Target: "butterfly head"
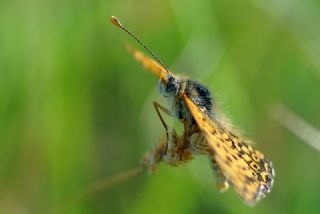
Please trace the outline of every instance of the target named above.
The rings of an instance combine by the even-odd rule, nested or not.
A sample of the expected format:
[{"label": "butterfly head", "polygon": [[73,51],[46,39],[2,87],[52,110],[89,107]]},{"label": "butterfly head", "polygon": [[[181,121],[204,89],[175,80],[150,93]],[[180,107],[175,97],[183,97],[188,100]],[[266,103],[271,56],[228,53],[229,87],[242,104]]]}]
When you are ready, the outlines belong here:
[{"label": "butterfly head", "polygon": [[169,74],[164,77],[160,78],[159,79],[158,84],[158,88],[160,92],[163,96],[167,98],[170,97],[175,97],[179,94],[181,87],[181,81],[170,74]]}]

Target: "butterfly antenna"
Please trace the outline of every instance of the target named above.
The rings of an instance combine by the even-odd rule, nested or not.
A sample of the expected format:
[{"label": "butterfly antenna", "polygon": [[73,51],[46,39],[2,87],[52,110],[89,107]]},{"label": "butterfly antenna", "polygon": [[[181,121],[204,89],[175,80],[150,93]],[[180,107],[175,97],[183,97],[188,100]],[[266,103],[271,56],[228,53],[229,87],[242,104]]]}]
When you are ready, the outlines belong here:
[{"label": "butterfly antenna", "polygon": [[156,61],[169,73],[168,69],[167,68],[162,62],[154,53],[151,49],[150,49],[142,42],[133,34],[125,27],[122,24],[116,17],[112,16],[111,17],[111,22],[116,26],[120,28],[127,33],[132,37],[141,45],[146,49],[149,54],[151,54]]}]

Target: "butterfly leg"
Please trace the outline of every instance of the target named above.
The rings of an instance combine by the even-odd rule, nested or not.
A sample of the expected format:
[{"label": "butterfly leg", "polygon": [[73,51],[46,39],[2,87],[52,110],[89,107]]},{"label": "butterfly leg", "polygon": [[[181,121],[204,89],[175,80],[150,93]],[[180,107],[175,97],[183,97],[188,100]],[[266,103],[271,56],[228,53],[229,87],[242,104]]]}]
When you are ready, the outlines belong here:
[{"label": "butterfly leg", "polygon": [[142,162],[142,166],[150,172],[155,172],[157,164],[163,161],[168,164],[173,166],[177,166],[187,161],[192,159],[192,155],[193,153],[191,149],[188,145],[189,145],[189,138],[186,138],[186,129],[184,135],[179,137],[174,129],[169,129],[162,116],[161,111],[171,116],[172,116],[169,110],[162,106],[157,102],[153,102],[156,111],[166,131],[166,135],[154,149],[150,151],[143,157]]},{"label": "butterfly leg", "polygon": [[191,151],[187,147],[189,138],[186,138],[187,129],[185,127],[185,132],[183,136],[184,137],[179,137],[176,132],[175,129],[173,129],[169,131],[168,127],[163,118],[160,112],[160,110],[168,115],[172,117],[172,115],[170,111],[158,103],[157,102],[153,102],[153,104],[160,119],[166,131],[166,135],[167,139],[166,144],[166,150],[163,157],[164,161],[169,164],[175,166],[180,165],[178,164],[187,160],[192,159],[190,156],[191,156]]},{"label": "butterfly leg", "polygon": [[142,166],[147,169],[151,173],[156,171],[156,167],[158,163],[162,161],[168,147],[169,135],[168,127],[163,118],[161,114],[160,110],[165,113],[171,116],[171,115],[170,111],[157,102],[153,102],[153,105],[163,126],[164,126],[166,133],[166,137],[162,139],[158,145],[153,149],[145,154],[142,160]]},{"label": "butterfly leg", "polygon": [[157,165],[162,161],[172,166],[177,166],[182,164],[193,158],[193,153],[191,149],[185,147],[184,138],[177,135],[175,129],[171,129],[168,133],[168,138],[164,137],[156,147],[150,151],[143,157],[142,162],[142,166],[150,172],[152,173],[156,171]]},{"label": "butterfly leg", "polygon": [[172,116],[169,110],[164,107],[160,104],[154,101],[153,104],[156,111],[160,120],[164,127],[166,132],[166,135],[167,139],[169,138],[168,127],[163,118],[160,112],[160,110],[170,116]]},{"label": "butterfly leg", "polygon": [[218,189],[222,192],[226,191],[227,190],[229,186],[228,182],[226,178],[219,167],[213,156],[211,154],[210,159],[211,167],[216,178],[216,185]]},{"label": "butterfly leg", "polygon": [[182,164],[193,158],[193,154],[191,148],[188,146],[189,142],[183,137],[185,136],[178,136],[174,128],[169,132],[169,136],[167,144],[167,150],[164,156],[164,161],[168,164],[173,166],[177,166]]},{"label": "butterfly leg", "polygon": [[143,157],[141,163],[142,167],[148,171],[150,173],[154,173],[156,170],[158,164],[162,161],[167,149],[167,138],[163,138],[154,148],[146,153]]}]

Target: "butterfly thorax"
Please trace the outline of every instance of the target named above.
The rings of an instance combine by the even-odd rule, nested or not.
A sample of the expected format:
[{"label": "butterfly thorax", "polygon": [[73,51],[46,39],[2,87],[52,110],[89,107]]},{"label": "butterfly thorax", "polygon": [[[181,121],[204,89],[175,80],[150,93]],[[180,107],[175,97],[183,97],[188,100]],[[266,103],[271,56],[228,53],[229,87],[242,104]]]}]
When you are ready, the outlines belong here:
[{"label": "butterfly thorax", "polygon": [[201,108],[209,117],[213,117],[213,100],[211,96],[210,92],[207,88],[196,81],[172,76],[173,75],[168,75],[167,80],[165,81],[159,80],[158,87],[160,92],[167,100],[169,104],[170,110],[173,116],[180,120],[186,120],[190,126],[194,126],[195,122],[183,99],[183,95],[187,96]]}]

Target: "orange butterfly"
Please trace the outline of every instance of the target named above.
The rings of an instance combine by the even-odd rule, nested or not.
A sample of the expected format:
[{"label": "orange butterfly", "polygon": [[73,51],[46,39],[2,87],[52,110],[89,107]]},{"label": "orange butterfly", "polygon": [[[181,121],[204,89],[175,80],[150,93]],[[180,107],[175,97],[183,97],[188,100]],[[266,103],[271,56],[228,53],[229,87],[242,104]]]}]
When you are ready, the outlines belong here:
[{"label": "orange butterfly", "polygon": [[[252,205],[271,191],[273,185],[275,173],[271,162],[264,158],[264,155],[250,146],[247,141],[243,139],[238,135],[227,125],[217,118],[215,110],[213,100],[208,89],[196,81],[177,76],[170,72],[158,58],[138,39],[121,24],[118,19],[112,16],[111,21],[116,25],[128,33],[136,40],[146,48],[146,49],[156,60],[151,59],[132,47],[128,46],[128,50],[133,54],[134,58],[159,79],[158,84],[159,92],[169,101],[169,110],[154,101],[154,105],[160,119],[166,130],[166,136],[155,148],[144,156],[142,165],[151,172],[155,170],[157,164],[162,161],[174,166],[180,165],[192,159],[194,155],[203,154],[207,155],[217,176],[217,185],[220,190],[226,190],[229,183],[243,199],[247,204]],[[178,135],[174,129],[169,129],[161,115],[161,111],[181,121],[184,125],[184,131],[182,135]]]}]

